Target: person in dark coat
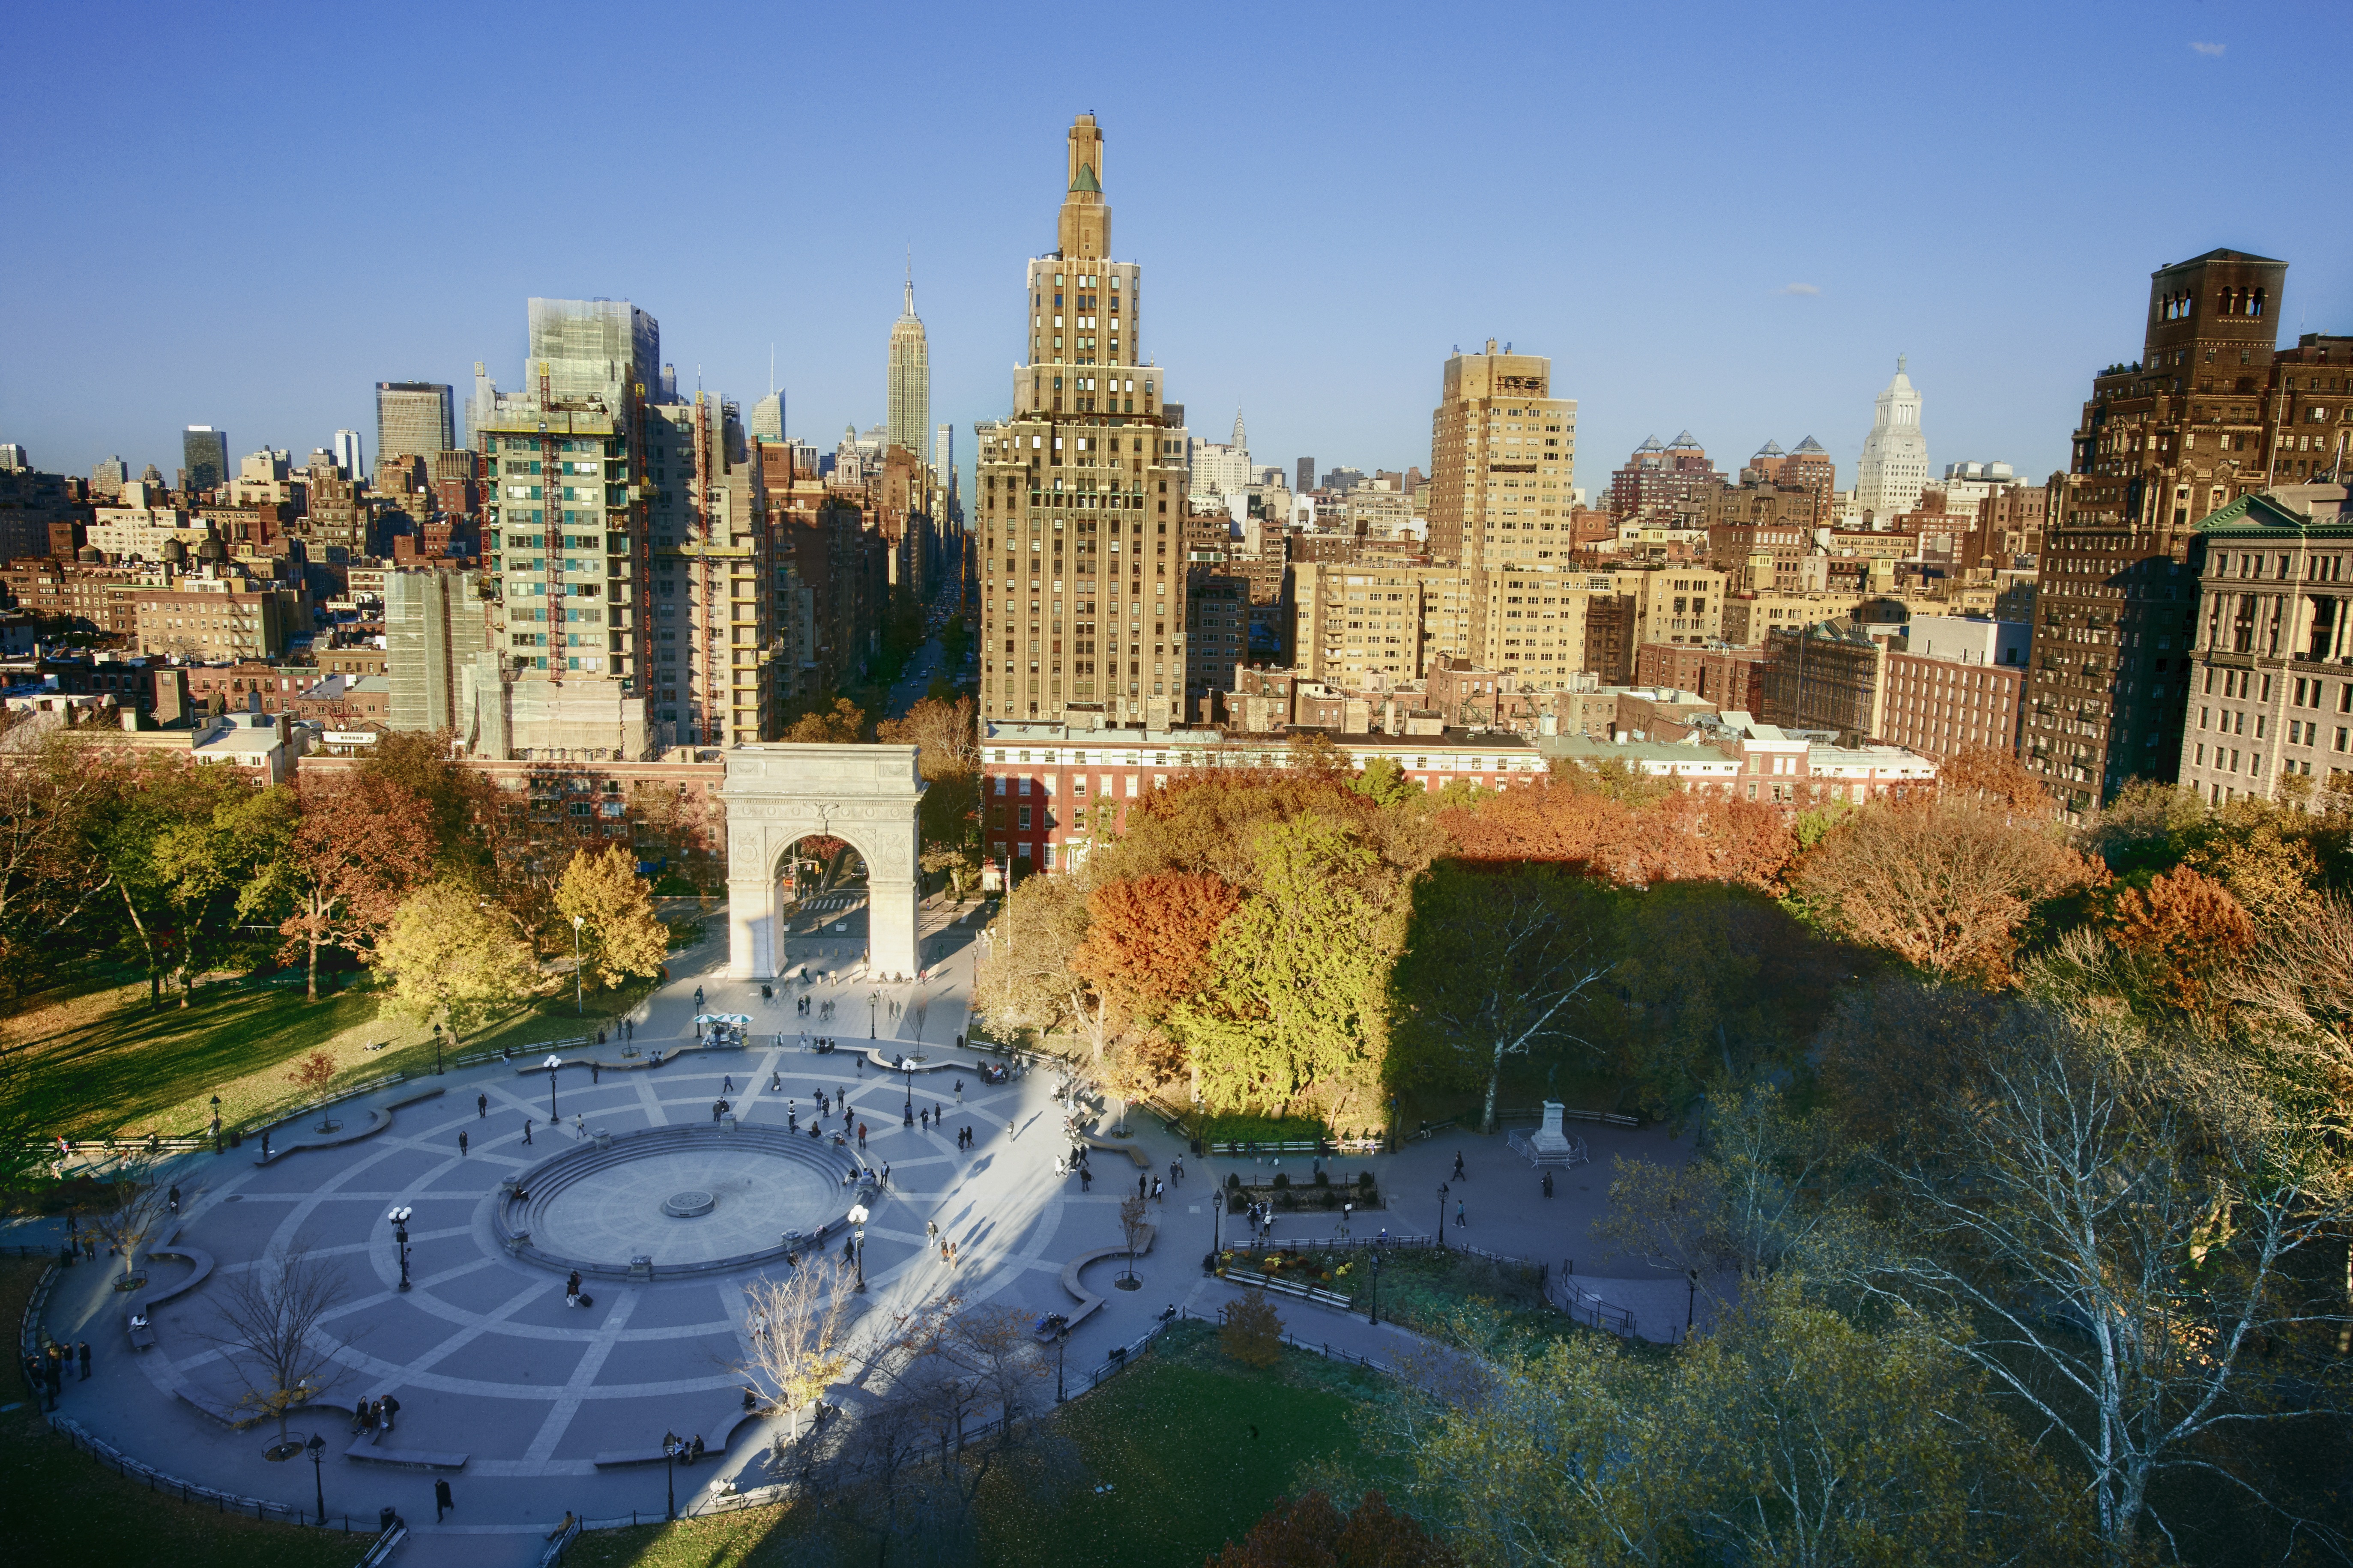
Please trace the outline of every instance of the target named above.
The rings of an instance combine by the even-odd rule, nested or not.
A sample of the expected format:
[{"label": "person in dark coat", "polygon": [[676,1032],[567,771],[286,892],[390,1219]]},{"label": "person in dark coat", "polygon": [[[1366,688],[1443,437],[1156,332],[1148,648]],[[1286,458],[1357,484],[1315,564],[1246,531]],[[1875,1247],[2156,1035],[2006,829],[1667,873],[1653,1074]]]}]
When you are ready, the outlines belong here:
[{"label": "person in dark coat", "polygon": [[437,1511],[437,1522],[440,1521],[444,1514],[454,1510],[454,1503],[448,1481],[445,1479],[437,1479],[434,1484],[434,1494]]}]

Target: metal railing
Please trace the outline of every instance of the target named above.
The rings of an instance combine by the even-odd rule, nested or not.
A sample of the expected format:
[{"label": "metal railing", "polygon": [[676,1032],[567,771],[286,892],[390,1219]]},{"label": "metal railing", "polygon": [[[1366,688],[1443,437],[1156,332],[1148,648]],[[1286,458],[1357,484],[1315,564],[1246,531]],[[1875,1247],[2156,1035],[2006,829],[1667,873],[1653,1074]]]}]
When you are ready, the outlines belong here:
[{"label": "metal railing", "polygon": [[289,1505],[210,1488],[173,1476],[127,1456],[63,1415],[52,1414],[45,1417],[53,1430],[126,1479],[144,1481],[151,1492],[176,1498],[185,1503],[214,1502],[219,1513],[235,1512],[261,1520],[355,1533],[351,1515],[345,1514],[322,1527],[307,1505]]}]

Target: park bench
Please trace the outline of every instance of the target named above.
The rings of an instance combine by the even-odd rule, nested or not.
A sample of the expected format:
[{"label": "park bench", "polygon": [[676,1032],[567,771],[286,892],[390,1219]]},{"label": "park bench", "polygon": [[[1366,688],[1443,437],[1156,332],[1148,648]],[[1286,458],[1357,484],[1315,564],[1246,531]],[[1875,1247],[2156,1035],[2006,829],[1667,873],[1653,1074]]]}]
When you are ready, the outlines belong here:
[{"label": "park bench", "polygon": [[1131,1158],[1136,1168],[1149,1170],[1152,1166],[1151,1159],[1141,1148],[1133,1143],[1122,1143],[1089,1137],[1083,1140],[1087,1147],[1108,1152],[1124,1153]]},{"label": "park bench", "polygon": [[1230,1283],[1246,1288],[1261,1289],[1317,1305],[1346,1311],[1354,1311],[1352,1298],[1322,1289],[1241,1269],[1229,1268],[1224,1277]]},{"label": "park bench", "polygon": [[406,1448],[387,1448],[377,1447],[369,1438],[362,1437],[352,1443],[345,1450],[345,1458],[392,1466],[421,1468],[460,1469],[468,1463],[469,1455],[462,1452],[441,1452]]},{"label": "park bench", "polygon": [[[133,1346],[142,1350],[152,1349],[157,1341],[153,1327],[153,1309],[166,1301],[191,1291],[206,1279],[214,1268],[214,1259],[208,1252],[174,1243],[158,1248],[150,1253],[150,1261],[169,1260],[185,1261],[191,1266],[187,1276],[170,1285],[152,1288],[136,1294],[126,1309],[126,1331]],[[149,1322],[142,1328],[131,1326],[133,1319],[144,1317]]]},{"label": "park bench", "polygon": [[[1124,1245],[1097,1248],[1079,1255],[1064,1267],[1061,1277],[1064,1289],[1081,1306],[1069,1316],[1063,1333],[1073,1331],[1105,1305],[1107,1299],[1091,1292],[1083,1287],[1080,1278],[1082,1271],[1094,1262],[1112,1258],[1127,1256],[1130,1250]],[[1156,1234],[1157,1225],[1147,1225],[1134,1255],[1140,1258],[1148,1254]]]}]

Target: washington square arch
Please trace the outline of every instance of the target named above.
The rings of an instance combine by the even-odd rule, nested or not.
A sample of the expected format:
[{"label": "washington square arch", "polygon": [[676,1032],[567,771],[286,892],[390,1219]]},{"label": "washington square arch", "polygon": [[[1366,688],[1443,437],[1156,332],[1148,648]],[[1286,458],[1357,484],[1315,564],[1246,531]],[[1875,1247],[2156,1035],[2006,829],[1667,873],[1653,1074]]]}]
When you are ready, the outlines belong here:
[{"label": "washington square arch", "polygon": [[815,835],[841,840],[865,859],[869,888],[869,963],[871,973],[918,973],[919,810],[923,789],[914,745],[795,744],[742,745],[724,752],[725,779],[721,794],[726,810],[731,978],[748,980],[774,979],[783,967],[781,881],[786,855],[796,844]]}]

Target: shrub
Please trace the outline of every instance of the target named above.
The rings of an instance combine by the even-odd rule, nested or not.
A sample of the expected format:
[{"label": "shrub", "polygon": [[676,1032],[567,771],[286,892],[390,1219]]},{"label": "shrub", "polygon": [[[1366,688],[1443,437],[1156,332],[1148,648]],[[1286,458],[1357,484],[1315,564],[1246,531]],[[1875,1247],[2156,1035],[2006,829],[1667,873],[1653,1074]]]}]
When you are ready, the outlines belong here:
[{"label": "shrub", "polygon": [[1272,1179],[1271,1185],[1278,1190],[1288,1189],[1292,1184],[1287,1173],[1276,1173]]},{"label": "shrub", "polygon": [[1240,1189],[1242,1184],[1239,1173],[1229,1173],[1226,1184],[1229,1189]]},{"label": "shrub", "polygon": [[1326,1210],[1336,1210],[1341,1201],[1338,1193],[1327,1188],[1321,1194],[1321,1206]]},{"label": "shrub", "polygon": [[1319,1167],[1314,1171],[1314,1184],[1319,1187],[1324,1187],[1330,1184],[1329,1173],[1325,1171]]},{"label": "shrub", "polygon": [[1282,1320],[1262,1291],[1250,1291],[1227,1308],[1219,1332],[1220,1344],[1226,1354],[1248,1365],[1260,1368],[1272,1367],[1280,1359]]},{"label": "shrub", "polygon": [[1373,1191],[1375,1184],[1374,1173],[1367,1170],[1361,1173],[1357,1178],[1356,1184],[1360,1190],[1368,1194]]}]

